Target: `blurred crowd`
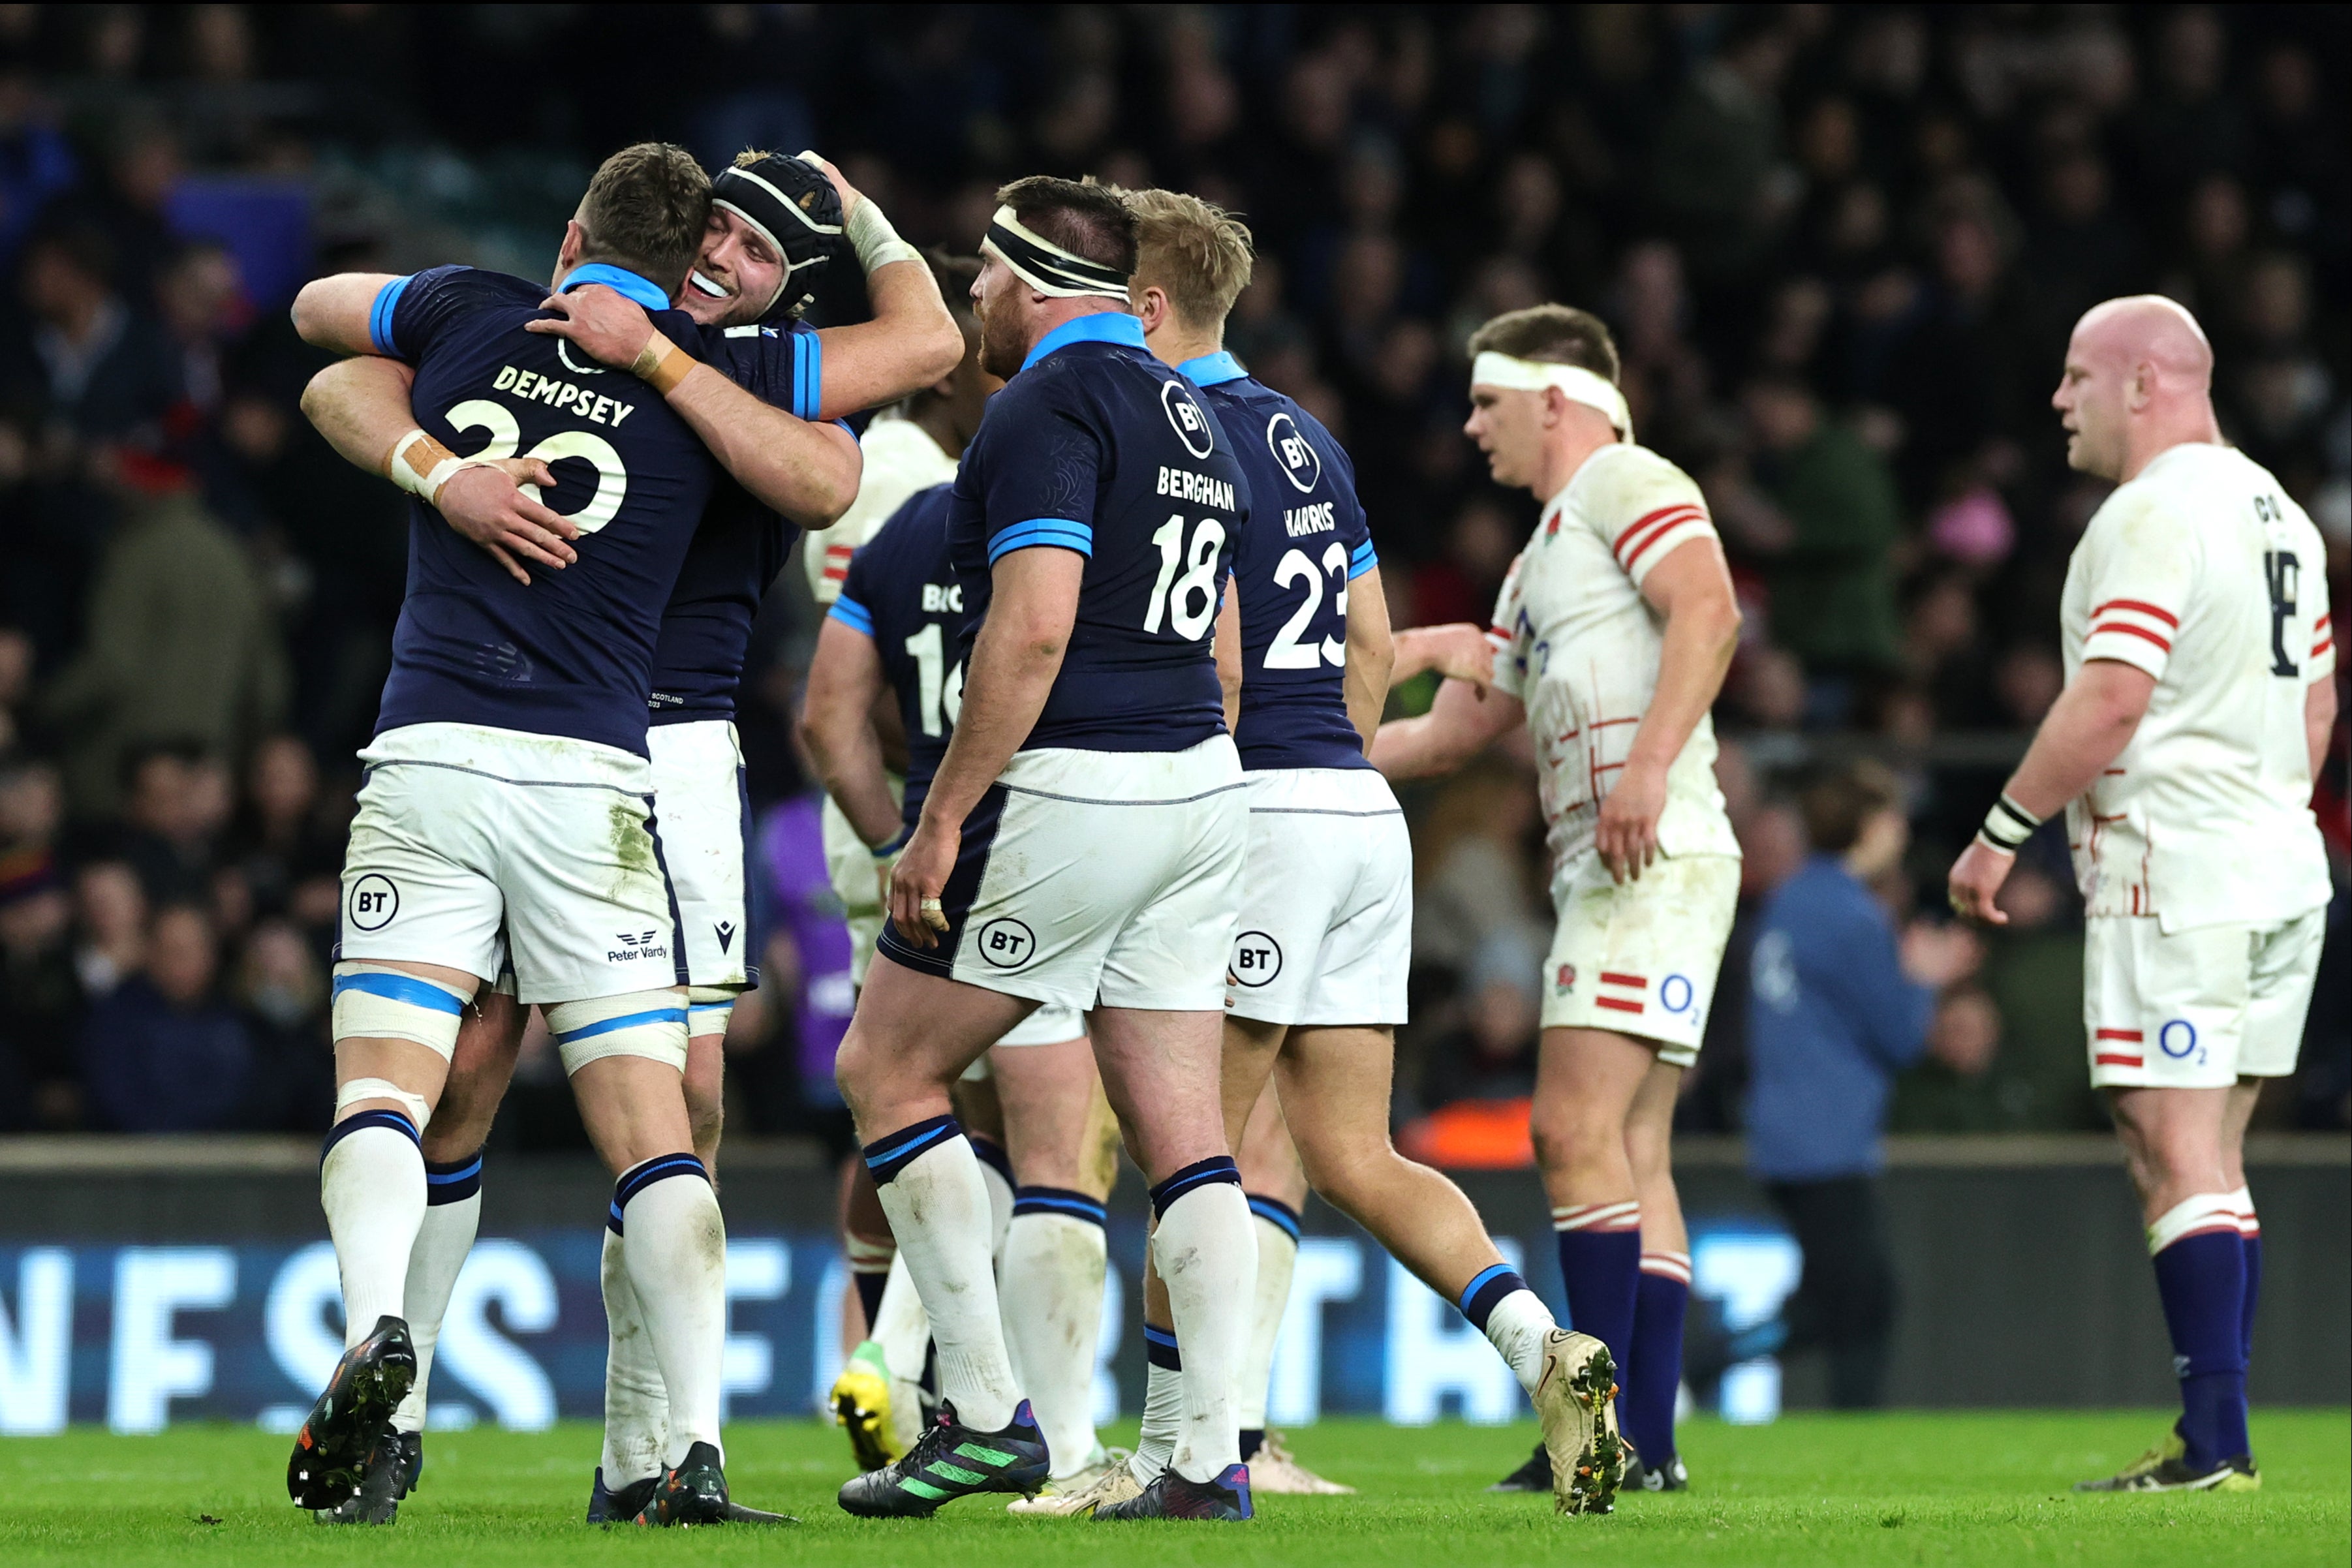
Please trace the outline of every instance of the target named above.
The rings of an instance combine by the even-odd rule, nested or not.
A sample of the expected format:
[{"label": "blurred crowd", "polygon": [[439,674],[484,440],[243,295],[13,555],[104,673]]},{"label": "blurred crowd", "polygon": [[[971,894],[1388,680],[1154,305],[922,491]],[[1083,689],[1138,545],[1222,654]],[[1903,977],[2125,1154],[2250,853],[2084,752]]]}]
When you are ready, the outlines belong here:
[{"label": "blurred crowd", "polygon": [[[538,275],[589,171],[614,145],[660,135],[719,162],[743,145],[825,150],[919,242],[971,247],[1001,178],[1038,170],[1191,189],[1244,213],[1262,250],[1230,343],[1256,373],[1312,407],[1352,451],[1399,624],[1483,619],[1532,510],[1490,485],[1460,431],[1466,335],[1488,315],[1549,298],[1597,308],[1617,331],[1639,435],[1702,478],[1749,613],[1725,702],[1723,782],[1748,853],[1746,904],[1684,1121],[1705,1131],[1746,1124],[1752,950],[1771,894],[1813,855],[1797,799],[1822,766],[1868,752],[1891,765],[1913,847],[1866,879],[1899,930],[1913,924],[2061,680],[2054,626],[2066,556],[2102,489],[2068,473],[2048,399],[2072,319],[2100,297],[2159,288],[2195,308],[2216,342],[2223,424],[2320,522],[2338,603],[2352,531],[2352,145],[2341,133],[2352,29],[2342,8],[1893,7],[488,6],[439,11],[367,5],[0,7],[0,1127],[293,1129],[326,1117],[324,1003],[341,837],[402,591],[404,500],[331,455],[295,406],[318,360],[291,336],[283,306],[308,276],[464,260]],[[1412,799],[1420,869],[1415,1023],[1402,1040],[1399,1120],[1508,1105],[1528,1088],[1546,911],[1534,790],[1509,751]],[[1951,1132],[2097,1125],[2081,1061],[2077,905],[2054,832],[2034,842],[2009,895],[2012,924],[1940,986],[1920,1057],[1892,1087],[1892,1126]],[[763,622],[741,720],[763,831],[769,994],[739,1014],[742,1126],[787,1132],[826,1115],[825,1053],[846,992],[803,928],[823,898],[792,870],[807,789],[790,720],[814,617],[789,570]],[[2263,1110],[2267,1124],[2346,1125],[2352,1054],[2341,894],[2303,1074]],[[2321,811],[2346,885],[2345,761],[2340,730]]]}]

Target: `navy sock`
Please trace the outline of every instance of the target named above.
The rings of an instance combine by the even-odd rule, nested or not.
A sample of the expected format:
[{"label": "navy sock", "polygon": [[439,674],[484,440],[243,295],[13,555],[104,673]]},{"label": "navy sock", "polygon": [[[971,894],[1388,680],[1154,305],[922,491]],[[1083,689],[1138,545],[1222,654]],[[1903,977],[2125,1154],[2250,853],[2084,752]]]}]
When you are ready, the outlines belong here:
[{"label": "navy sock", "polygon": [[1528,1287],[1523,1277],[1507,1264],[1497,1263],[1481,1271],[1464,1290],[1458,1302],[1459,1309],[1482,1333],[1486,1331],[1488,1320],[1495,1307],[1510,1295]]},{"label": "navy sock", "polygon": [[2155,1253],[2152,1260],[2181,1384],[2184,1414],[2180,1427],[2189,1468],[2201,1473],[2228,1459],[2250,1452],[2242,1333],[2246,1279],[2244,1241],[2232,1228],[2183,1236]]},{"label": "navy sock", "polygon": [[1557,1231],[1557,1243],[1571,1327],[1603,1341],[1615,1362],[1621,1382],[1630,1367],[1642,1239],[1636,1228],[1603,1230],[1587,1228]]},{"label": "navy sock", "polygon": [[1264,1428],[1242,1428],[1239,1434],[1239,1454],[1241,1462],[1245,1464],[1253,1458],[1263,1446],[1265,1434]]},{"label": "navy sock", "polygon": [[2241,1318],[2241,1339],[2242,1358],[2250,1373],[2263,1262],[2263,1247],[2259,1228],[2242,1234],[2242,1247],[2245,1278],[2244,1292]]},{"label": "navy sock", "polygon": [[952,1114],[929,1118],[909,1125],[863,1146],[862,1154],[877,1186],[890,1182],[905,1166],[942,1142],[963,1134],[960,1124]]},{"label": "navy sock", "polygon": [[1686,1276],[1662,1268],[1644,1268],[1639,1275],[1630,1365],[1618,1373],[1624,1390],[1620,1402],[1620,1417],[1625,1436],[1633,1442],[1645,1467],[1660,1466],[1675,1457],[1675,1413],[1681,1380],[1685,1324],[1690,1291]]},{"label": "navy sock", "polygon": [[853,1271],[853,1281],[865,1314],[868,1337],[872,1335],[873,1328],[887,1282],[888,1273],[884,1271]]}]

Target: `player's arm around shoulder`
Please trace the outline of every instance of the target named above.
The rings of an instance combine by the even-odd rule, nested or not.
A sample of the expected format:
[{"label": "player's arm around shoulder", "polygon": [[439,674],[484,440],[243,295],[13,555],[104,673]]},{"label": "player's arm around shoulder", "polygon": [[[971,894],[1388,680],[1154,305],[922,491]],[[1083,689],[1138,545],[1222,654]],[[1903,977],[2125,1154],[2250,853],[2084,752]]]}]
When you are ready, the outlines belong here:
[{"label": "player's arm around shoulder", "polygon": [[390,351],[382,344],[373,318],[377,302],[388,286],[400,280],[394,275],[346,272],[312,280],[300,287],[290,311],[298,335],[309,345],[343,355],[379,354]]}]

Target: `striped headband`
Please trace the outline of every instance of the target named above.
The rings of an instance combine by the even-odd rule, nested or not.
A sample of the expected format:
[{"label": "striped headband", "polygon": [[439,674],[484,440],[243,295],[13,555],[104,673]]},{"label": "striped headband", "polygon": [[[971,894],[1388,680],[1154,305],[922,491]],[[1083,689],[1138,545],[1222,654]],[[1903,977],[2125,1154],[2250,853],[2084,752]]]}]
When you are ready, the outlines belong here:
[{"label": "striped headband", "polygon": [[1021,223],[1013,207],[1007,204],[997,208],[982,244],[982,253],[992,254],[1034,290],[1052,298],[1105,297],[1125,303],[1129,298],[1128,280],[1117,268],[1084,258],[1034,234]]},{"label": "striped headband", "polygon": [[1633,440],[1630,412],[1621,389],[1591,370],[1566,364],[1530,361],[1489,350],[1476,355],[1471,377],[1472,384],[1537,392],[1555,386],[1569,399],[1603,413],[1624,443]]},{"label": "striped headband", "polygon": [[[810,234],[824,238],[843,235],[843,225],[821,223],[782,189],[748,166],[730,166],[711,181],[711,204],[736,214],[755,230],[775,252],[782,269],[776,293],[761,307],[762,317],[786,294],[794,273],[830,259],[823,247],[796,263],[793,259],[793,248],[782,242],[788,222],[795,222]],[[789,162],[777,156],[762,162]]]}]

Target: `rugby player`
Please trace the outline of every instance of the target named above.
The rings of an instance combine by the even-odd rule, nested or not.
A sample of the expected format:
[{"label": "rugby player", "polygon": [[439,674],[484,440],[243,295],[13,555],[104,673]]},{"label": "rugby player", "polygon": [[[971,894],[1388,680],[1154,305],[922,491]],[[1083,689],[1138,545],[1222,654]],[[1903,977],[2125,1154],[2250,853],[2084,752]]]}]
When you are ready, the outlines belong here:
[{"label": "rugby player", "polygon": [[[793,419],[719,385],[711,411],[691,401],[701,389],[688,377],[669,394],[740,482],[721,481],[661,622],[648,741],[691,979],[687,1087],[697,1154],[709,1166],[719,1138],[721,1042],[733,996],[756,981],[742,874],[745,832],[732,703],[758,605],[791,543],[787,521],[822,528],[835,510],[811,509],[806,481],[777,459],[791,450]],[[704,326],[712,365],[748,382],[773,360],[780,401],[802,419],[835,415],[924,382],[940,368],[942,325],[961,348],[928,269],[823,160],[746,153],[715,180],[712,221],[681,307]],[[421,1469],[425,1385],[438,1323],[478,1222],[481,1145],[513,1069],[524,1017],[509,996],[489,996],[468,1019],[424,1142],[432,1198],[411,1262],[407,1293],[420,1364],[417,1383],[394,1419],[405,1445],[407,1486]],[[635,1517],[661,1473],[667,1403],[622,1260],[623,1243],[609,1218],[604,1283],[609,1322],[605,1451],[592,1490],[589,1520]],[[413,423],[403,369],[389,360],[352,359],[320,375],[305,402],[346,457],[368,466]],[[506,481],[445,488],[440,505],[451,525],[507,559],[562,570],[571,526]],[[754,325],[761,313],[789,325],[807,302],[813,273],[827,262],[845,202],[855,252],[867,269],[877,323],[818,332]],[[626,367],[642,350],[651,324],[641,306],[606,289],[559,298],[565,319],[539,324],[606,363]]]},{"label": "rugby player", "polygon": [[[1107,1252],[1103,1206],[1117,1177],[1118,1134],[1076,1009],[1044,1005],[998,1041],[972,1071],[987,1066],[1013,1183],[991,1181],[992,1228],[1006,1346],[1055,1460],[1047,1493],[1083,1490],[1114,1460],[1093,1427],[1093,1385]],[[876,909],[883,876],[913,825],[960,709],[963,670],[949,661],[962,629],[961,592],[948,559],[946,524],[950,485],[919,490],[853,555],[821,631],[807,678],[801,732],[856,854],[847,874],[861,875]],[[891,1260],[879,1298],[866,1302],[872,1336],[854,1352],[831,1394],[862,1470],[894,1460],[920,1435],[919,1379],[929,1343],[929,1324],[903,1260]],[[969,357],[954,376],[909,400],[900,419],[954,467],[1000,380],[979,366],[977,325],[964,317]],[[886,688],[896,706],[907,759],[903,781],[886,772],[884,739],[874,716]],[[971,1124],[971,1084],[959,1083],[958,1113],[987,1161]],[[978,264],[944,264],[942,281],[961,271],[966,295]],[[860,978],[879,925],[860,932]],[[852,1248],[879,1252],[878,1238],[852,1234]]]},{"label": "rugby player", "polygon": [[1042,1003],[1082,1009],[1108,1092],[1152,1187],[1156,1254],[1187,1354],[1185,1418],[1170,1469],[1139,1496],[1094,1517],[1248,1518],[1248,1474],[1237,1458],[1234,1398],[1255,1261],[1251,1222],[1218,1113],[1218,1029],[1245,831],[1244,783],[1225,723],[1211,638],[1234,539],[1249,513],[1248,487],[1217,424],[1185,382],[1150,355],[1127,298],[1136,246],[1132,216],[1107,189],[1034,176],[1003,189],[973,291],[985,369],[1006,379],[966,455],[949,503],[948,542],[967,618],[961,710],[889,888],[890,915],[836,1067],[899,1247],[931,1318],[942,1401],[940,1419],[901,1459],[844,1484],[841,1505],[858,1515],[921,1515],[975,1491],[1034,1493],[1052,1469],[1047,1445],[1016,1385],[1002,1330],[980,1165],[949,1110],[948,1090],[967,1065]]},{"label": "rugby player", "polygon": [[[1260,510],[1234,550],[1228,684],[1239,688],[1234,738],[1252,788],[1240,929],[1229,960],[1223,1046],[1223,1107],[1228,1135],[1239,1145],[1270,1080],[1308,1182],[1489,1335],[1535,1403],[1557,1462],[1560,1509],[1607,1511],[1616,1466],[1605,1413],[1614,1375],[1605,1346],[1589,1335],[1567,1333],[1496,1249],[1467,1199],[1444,1176],[1398,1155],[1387,1135],[1394,1026],[1404,1021],[1411,927],[1411,846],[1400,807],[1364,754],[1386,698],[1395,659],[1376,555],[1346,452],[1303,407],[1255,380],[1223,346],[1224,319],[1251,274],[1249,231],[1224,212],[1191,195],[1154,189],[1129,196],[1139,223],[1139,261],[1131,289],[1152,350],[1192,381],[1232,439]],[[1449,674],[1475,682],[1491,671],[1492,653],[1480,639]],[[1163,1451],[1149,1409],[1139,1469]],[[1265,1364],[1255,1364],[1253,1393],[1262,1407]]]},{"label": "rugby player", "polygon": [[[1425,776],[1458,766],[1523,718],[1533,738],[1548,831],[1557,933],[1546,964],[1532,1135],[1552,1212],[1570,1321],[1605,1342],[1623,1384],[1627,1485],[1676,1490],[1687,1483],[1672,1424],[1689,1279],[1687,1241],[1670,1165],[1671,1118],[1681,1075],[1696,1060],[1738,895],[1739,852],[1716,784],[1710,709],[1731,658],[1740,619],[1721,549],[1696,484],[1665,459],[1634,444],[1608,329],[1587,312],[1550,304],[1498,316],[1475,333],[1469,433],[1501,484],[1528,489],[1544,506],[1538,528],[1507,578],[1491,632],[1498,646],[1493,691],[1448,679],[1428,715],[1382,726],[1371,758],[1391,779]],[[1540,1485],[1540,1451],[1506,1487]]]},{"label": "rugby player", "polygon": [[2067,433],[2070,466],[2118,486],[2089,522],[2070,559],[2060,624],[2068,683],[1948,880],[1957,913],[2003,925],[1996,899],[2025,838],[2062,807],[2085,907],[2084,1016],[2092,1084],[2105,1090],[2138,1197],[2181,1389],[2184,1411],[2169,1438],[2121,1474],[2077,1485],[2091,1491],[2234,1491],[2256,1489],[2245,1388],[2262,1256],[2259,1226],[2243,1165],[2243,1135],[2263,1081],[2294,1072],[2321,949],[2331,882],[2310,799],[2336,718],[2335,657],[2321,536],[2273,476],[2222,439],[2211,404],[2212,350],[2195,318],[2171,299],[2144,295],[2098,304],[2074,328],[2053,402]]}]

